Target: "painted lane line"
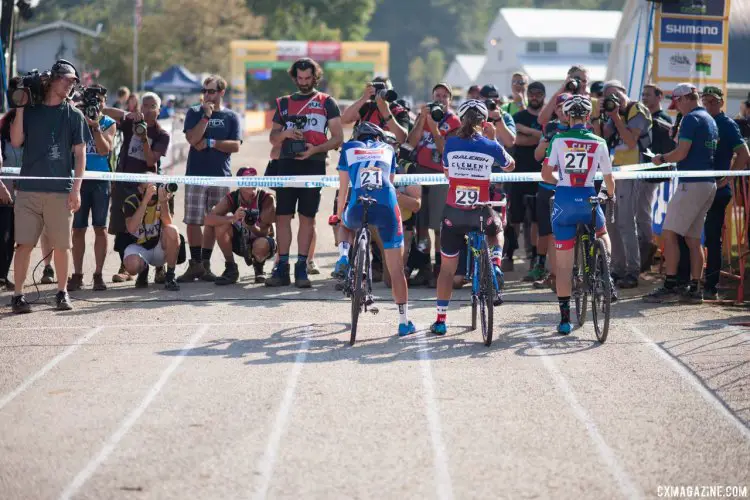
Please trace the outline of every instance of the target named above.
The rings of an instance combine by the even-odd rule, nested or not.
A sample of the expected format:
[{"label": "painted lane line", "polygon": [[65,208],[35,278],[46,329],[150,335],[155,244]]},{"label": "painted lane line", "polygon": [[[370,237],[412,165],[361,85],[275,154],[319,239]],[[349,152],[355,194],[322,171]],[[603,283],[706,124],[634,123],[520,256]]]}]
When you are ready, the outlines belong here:
[{"label": "painted lane line", "polygon": [[644,498],[644,494],[628,474],[616,456],[613,450],[606,442],[599,431],[593,419],[579,402],[574,392],[561,372],[551,357],[544,353],[539,342],[527,334],[530,344],[537,350],[544,365],[573,411],[576,417],[584,426],[591,439],[595,445],[599,454],[604,460],[610,473],[616,481],[621,491],[626,498]]},{"label": "painted lane line", "polygon": [[61,494],[59,499],[64,500],[72,498],[96,471],[107,459],[119,443],[148,408],[190,351],[194,348],[201,338],[208,330],[207,326],[199,329],[191,338],[162,374],[158,381],[154,384],[140,403],[119,426],[115,433],[111,435],[100,451],[77,475]]},{"label": "painted lane line", "polygon": [[630,325],[630,328],[642,341],[650,346],[659,357],[669,364],[671,368],[694,388],[714,409],[728,420],[740,433],[746,440],[750,441],[750,428],[726,406],[726,404],[715,394],[693,373],[684,365],[670,354],[666,349],[644,334],[638,327]]},{"label": "painted lane line", "polygon": [[259,464],[256,468],[260,478],[260,483],[253,498],[260,499],[265,499],[273,476],[273,472],[277,461],[281,440],[286,430],[294,400],[298,381],[307,356],[312,328],[308,327],[304,335],[304,339],[299,346],[292,369],[288,377],[284,394],[274,421],[264,454]]},{"label": "painted lane line", "polygon": [[57,365],[77,350],[82,345],[86,343],[98,333],[107,327],[99,326],[90,330],[85,334],[77,339],[74,343],[68,346],[63,352],[59,354],[38,371],[25,380],[21,385],[11,392],[7,394],[0,399],[0,410],[45,375]]},{"label": "painted lane line", "polygon": [[419,340],[419,356],[428,425],[433,449],[435,473],[435,482],[437,497],[443,500],[450,500],[454,498],[447,450],[442,434],[442,425],[436,397],[436,393],[433,375],[425,337],[421,336]]}]

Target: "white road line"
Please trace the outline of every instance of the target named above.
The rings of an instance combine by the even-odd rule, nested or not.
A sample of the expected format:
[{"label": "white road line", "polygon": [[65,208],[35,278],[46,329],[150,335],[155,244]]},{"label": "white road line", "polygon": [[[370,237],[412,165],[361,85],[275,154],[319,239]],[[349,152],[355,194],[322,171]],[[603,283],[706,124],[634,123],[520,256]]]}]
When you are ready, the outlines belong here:
[{"label": "white road line", "polygon": [[203,327],[197,331],[170,364],[142,401],[128,416],[121,424],[114,434],[112,434],[100,451],[77,475],[61,494],[59,499],[69,499],[74,496],[87,481],[106,460],[119,443],[146,410],[166,384],[171,376],[181,363],[189,351],[193,349],[207,331],[209,327]]},{"label": "white road line", "polygon": [[435,482],[437,497],[444,500],[454,499],[448,459],[447,449],[442,437],[442,428],[439,410],[436,398],[436,394],[430,359],[427,349],[428,344],[422,335],[419,340],[419,355],[428,424],[433,448],[435,472]]},{"label": "white road line", "polygon": [[295,395],[298,380],[306,359],[312,328],[308,328],[303,341],[300,346],[295,358],[295,362],[289,375],[284,393],[267,444],[264,454],[259,464],[256,468],[260,476],[260,483],[254,496],[257,499],[265,499],[268,491],[277,459],[280,443],[287,426]]},{"label": "white road line", "polygon": [[644,498],[643,493],[630,477],[617,458],[614,452],[601,435],[593,419],[578,401],[575,394],[565,378],[559,370],[553,360],[539,348],[540,344],[527,334],[526,336],[529,340],[531,345],[536,348],[545,367],[552,377],[579,421],[585,426],[587,432],[594,443],[600,455],[606,463],[610,472],[618,484],[621,491],[626,498]]},{"label": "white road line", "polygon": [[698,377],[673,357],[663,348],[642,332],[638,327],[630,325],[630,328],[642,341],[650,346],[663,360],[667,362],[674,371],[694,387],[699,394],[718,412],[724,416],[732,425],[738,429],[745,439],[750,440],[750,430],[743,421],[733,414],[718,397],[703,384]]},{"label": "white road line", "polygon": [[61,353],[54,358],[38,371],[28,378],[17,388],[0,399],[0,410],[34,383],[45,375],[58,364],[73,353],[82,345],[86,343],[100,331],[106,327],[99,326],[90,330],[84,335],[78,338],[73,344],[69,346]]}]

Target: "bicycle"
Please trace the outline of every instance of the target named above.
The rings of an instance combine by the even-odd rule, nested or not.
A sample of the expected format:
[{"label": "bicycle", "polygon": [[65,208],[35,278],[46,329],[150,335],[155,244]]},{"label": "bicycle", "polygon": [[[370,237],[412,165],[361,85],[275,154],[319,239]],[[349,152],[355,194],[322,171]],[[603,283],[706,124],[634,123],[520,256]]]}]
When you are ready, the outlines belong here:
[{"label": "bicycle", "polygon": [[[472,318],[471,328],[476,331],[477,323],[477,312],[480,313],[481,326],[484,345],[488,347],[491,345],[493,336],[493,314],[494,306],[502,304],[501,292],[502,284],[494,271],[490,257],[489,247],[484,233],[485,229],[484,224],[485,214],[480,212],[479,229],[471,231],[467,234],[467,250],[466,281],[471,280],[472,286],[471,292]],[[506,201],[476,202],[473,207],[505,207]],[[473,267],[471,263],[472,255],[474,259]]]},{"label": "bicycle", "polygon": [[[592,314],[596,337],[601,344],[607,340],[610,321],[610,314],[612,295],[612,283],[608,259],[604,243],[601,239],[596,238],[596,211],[599,206],[611,202],[598,196],[590,196],[589,201],[592,207],[591,224],[578,224],[574,252],[573,279],[573,291],[578,325],[583,326],[586,320],[588,296],[592,296]],[[603,317],[603,324],[599,325],[600,313]]]}]

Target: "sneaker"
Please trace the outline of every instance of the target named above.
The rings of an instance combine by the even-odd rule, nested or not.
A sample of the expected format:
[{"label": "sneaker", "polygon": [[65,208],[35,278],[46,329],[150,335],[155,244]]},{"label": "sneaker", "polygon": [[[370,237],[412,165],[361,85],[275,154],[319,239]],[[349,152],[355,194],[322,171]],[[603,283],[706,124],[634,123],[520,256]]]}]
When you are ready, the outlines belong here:
[{"label": "sneaker", "polygon": [[403,337],[412,334],[416,332],[416,328],[412,321],[410,321],[406,324],[399,324],[398,331],[398,333],[399,337]]},{"label": "sneaker", "polygon": [[702,304],[704,300],[704,296],[700,288],[694,289],[689,287],[683,291],[680,297],[680,302],[684,303],[693,304]]},{"label": "sneaker", "polygon": [[562,322],[558,325],[557,330],[558,334],[567,335],[572,331],[572,326],[570,322]]},{"label": "sneaker", "polygon": [[668,289],[663,286],[654,290],[648,294],[643,297],[644,302],[653,303],[676,302],[679,298],[680,291],[677,287]]},{"label": "sneaker", "polygon": [[431,333],[438,335],[445,335],[447,332],[447,326],[445,322],[441,322],[437,321],[431,325],[430,329]]},{"label": "sneaker", "polygon": [[51,284],[55,282],[55,275],[54,270],[50,264],[44,266],[41,280],[41,284]]},{"label": "sneaker", "polygon": [[174,273],[165,273],[164,282],[164,286],[165,290],[172,291],[180,291],[180,286],[176,281]]},{"label": "sneaker", "polygon": [[719,300],[719,293],[717,288],[713,287],[707,287],[709,288],[704,288],[703,293],[703,299],[706,300]]},{"label": "sneaker", "polygon": [[554,274],[547,274],[544,279],[535,282],[531,285],[535,289],[543,289],[550,288],[554,292],[556,292],[556,282]]},{"label": "sneaker", "polygon": [[266,278],[264,270],[264,263],[255,262],[252,264],[254,271],[255,275],[254,282],[257,284],[262,284],[266,282]]},{"label": "sneaker", "polygon": [[294,269],[295,277],[295,281],[294,286],[298,288],[311,288],[311,282],[308,277],[307,272],[307,265],[303,262],[297,262]]},{"label": "sneaker", "polygon": [[24,295],[17,295],[12,298],[11,305],[12,303],[12,312],[15,314],[24,314],[32,312],[31,305],[27,301]]},{"label": "sneaker", "polygon": [[213,274],[210,267],[210,263],[206,261],[207,262],[203,262],[203,266],[205,271],[201,277],[199,278],[201,281],[210,282],[214,282],[219,278],[214,274]]},{"label": "sneaker", "polygon": [[335,265],[334,270],[332,273],[332,277],[339,279],[344,279],[348,275],[349,269],[349,262],[347,257],[344,256],[339,258]]},{"label": "sneaker", "polygon": [[80,290],[83,286],[83,274],[73,273],[69,279],[68,278],[67,287],[68,291],[76,291]]},{"label": "sneaker", "polygon": [[107,287],[103,279],[103,277],[101,273],[95,273],[93,276],[93,290],[96,291],[106,291]]},{"label": "sneaker", "polygon": [[627,275],[618,281],[617,286],[621,289],[632,289],[638,287],[638,278],[632,275]]},{"label": "sneaker", "polygon": [[219,286],[223,286],[233,284],[238,282],[239,278],[239,272],[238,265],[234,262],[226,262],[225,266],[225,270],[222,275],[215,280],[215,285]]},{"label": "sneaker", "polygon": [[320,271],[318,267],[314,261],[310,260],[309,260],[307,264],[307,273],[310,275],[319,275]]},{"label": "sneaker", "polygon": [[166,271],[164,266],[159,266],[155,268],[154,284],[165,284],[166,280]]},{"label": "sneaker", "polygon": [[288,286],[291,284],[290,277],[290,267],[289,263],[282,264],[280,263],[272,270],[272,276],[265,281],[265,286],[270,287]]},{"label": "sneaker", "polygon": [[56,295],[56,309],[60,311],[65,311],[72,310],[73,308],[70,302],[70,299],[67,290],[58,291]]},{"label": "sneaker", "polygon": [[135,288],[147,288],[148,286],[148,271],[149,273],[148,267],[147,269],[138,274],[137,277],[135,284]]},{"label": "sneaker", "polygon": [[537,265],[528,272],[528,273],[523,279],[524,282],[534,282],[543,280],[547,274],[546,270],[543,266]]},{"label": "sneaker", "polygon": [[502,264],[501,268],[503,272],[510,272],[514,271],[514,265],[513,260],[507,257],[502,259]]},{"label": "sneaker", "polygon": [[189,265],[187,271],[175,280],[180,283],[185,282],[191,282],[202,277],[206,273],[204,266],[202,262],[197,262],[191,259],[189,261]]},{"label": "sneaker", "polygon": [[121,265],[117,273],[113,275],[112,280],[113,283],[119,283],[127,281],[131,281],[133,278],[125,269],[124,264]]}]

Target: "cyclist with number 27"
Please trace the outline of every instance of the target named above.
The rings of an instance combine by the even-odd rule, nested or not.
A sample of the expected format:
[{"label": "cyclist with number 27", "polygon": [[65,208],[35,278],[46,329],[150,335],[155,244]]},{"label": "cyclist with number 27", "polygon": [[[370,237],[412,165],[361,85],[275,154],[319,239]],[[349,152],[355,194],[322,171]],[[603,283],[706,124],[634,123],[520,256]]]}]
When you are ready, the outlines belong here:
[{"label": "cyclist with number 27", "polygon": [[[408,320],[408,291],[403,265],[403,246],[404,236],[401,216],[393,180],[396,170],[396,155],[394,149],[384,141],[386,134],[381,128],[371,122],[362,122],[355,130],[354,139],[343,144],[338,168],[340,183],[338,195],[338,213],[330,218],[329,223],[343,222],[339,227],[339,248],[340,258],[335,267],[335,274],[340,277],[346,277],[349,268],[348,256],[354,232],[362,223],[364,207],[358,200],[360,196],[368,196],[377,202],[368,208],[368,223],[377,229],[383,244],[386,264],[391,277],[392,293],[399,310],[399,336],[406,336],[416,331],[414,324]],[[352,192],[347,204],[347,198],[351,182]]]},{"label": "cyclist with number 27", "polygon": [[512,171],[516,164],[495,138],[495,126],[488,121],[489,112],[484,102],[477,100],[467,100],[459,107],[458,114],[462,124],[456,135],[446,140],[443,156],[444,172],[449,182],[449,186],[440,234],[442,262],[437,284],[437,320],[430,328],[433,334],[443,335],[447,333],[446,319],[453,288],[453,280],[458,264],[458,260],[461,249],[466,247],[466,234],[480,228],[480,215],[485,214],[487,218],[485,229],[488,243],[492,249],[492,260],[496,273],[500,274],[502,252],[498,237],[502,232],[501,222],[493,210],[487,207],[476,207],[478,203],[490,202],[490,179],[493,165],[497,164],[506,172]]},{"label": "cyclist with number 27", "polygon": [[[607,197],[612,201],[615,191],[615,183],[612,173],[612,166],[606,141],[585,129],[593,107],[588,97],[575,95],[564,102],[563,112],[570,121],[570,129],[556,134],[549,146],[547,157],[542,170],[543,181],[556,185],[555,201],[552,211],[552,226],[555,239],[557,275],[556,286],[561,317],[557,332],[566,336],[572,329],[570,321],[570,298],[572,290],[572,274],[577,224],[590,224],[592,215],[589,198],[597,195],[594,187],[595,175],[599,169],[603,174]],[[602,209],[598,205],[596,219],[596,236],[603,241],[609,259],[611,246]],[[557,178],[553,173],[554,169],[558,171]]]}]

